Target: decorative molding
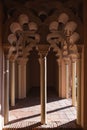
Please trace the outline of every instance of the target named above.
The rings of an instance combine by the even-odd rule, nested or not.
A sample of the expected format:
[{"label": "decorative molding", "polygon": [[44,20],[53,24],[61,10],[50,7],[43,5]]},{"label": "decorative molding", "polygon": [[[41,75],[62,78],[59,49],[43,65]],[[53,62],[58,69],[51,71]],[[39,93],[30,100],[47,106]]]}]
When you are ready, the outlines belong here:
[{"label": "decorative molding", "polygon": [[26,65],[26,64],[28,60],[28,58],[18,58],[17,61],[18,65]]},{"label": "decorative molding", "polygon": [[[10,29],[12,33],[12,35],[11,33],[8,37],[8,41],[10,42],[11,46],[8,52],[8,55],[9,59],[13,60],[14,58],[15,60],[20,57],[22,58],[26,58],[29,54],[29,51],[32,50],[33,47],[37,45],[36,44],[40,42],[40,35],[36,32],[38,28],[37,29],[37,24],[34,22],[30,22],[27,15],[23,14],[22,13],[19,17],[19,22],[13,22],[10,27]],[[26,22],[29,26],[28,30],[23,30],[23,24],[25,24]],[[21,27],[21,31],[20,29]],[[23,19],[24,18],[26,19]]]},{"label": "decorative molding", "polygon": [[66,65],[68,65],[70,61],[70,58],[68,57],[64,58],[66,57],[63,58]]},{"label": "decorative molding", "polygon": [[[31,49],[34,45],[35,47],[37,43],[43,42],[45,41],[50,43],[50,47],[52,47],[54,52],[58,53],[56,54],[57,56],[62,55],[66,58],[67,56],[74,57],[75,57],[75,54],[77,54],[75,46],[77,46],[74,44],[72,48],[71,45],[68,45],[72,42],[73,43],[77,41],[79,37],[79,34],[75,32],[78,26],[78,22],[76,22],[74,18],[75,17],[71,18],[70,13],[67,13],[69,12],[64,10],[62,13],[62,9],[59,7],[63,7],[64,9],[63,2],[61,5],[61,2],[56,2],[51,1],[50,4],[52,6],[48,7],[46,3],[48,1],[44,1],[38,5],[37,3],[36,9],[33,9],[33,5],[38,2],[34,1],[29,2],[31,1],[28,2],[24,2],[27,3],[25,6],[29,11],[29,15],[27,12],[23,11],[23,13],[19,13],[17,22],[16,19],[10,26],[10,28],[11,32],[15,33],[17,37],[17,40],[16,45],[18,41],[18,44],[16,50],[20,50],[21,51],[17,51],[18,56],[23,57],[27,57],[28,55],[28,51],[33,49]],[[56,10],[51,14],[47,13],[52,10],[54,5],[55,5],[56,5]],[[46,17],[43,21],[41,18],[41,15],[45,15],[44,14],[44,12]],[[66,42],[67,46],[67,48],[65,48],[66,46],[63,46],[64,39]],[[46,7],[47,10],[42,9],[41,10],[43,3],[45,8]],[[19,45],[22,46],[22,49],[19,49]],[[31,17],[35,18],[35,20],[33,20],[31,20]],[[69,41],[67,41],[67,36],[69,36]],[[29,7],[31,6],[32,10],[30,11]],[[23,28],[26,26],[27,29]],[[15,38],[15,36],[13,40],[14,42]],[[56,4],[60,3],[57,6]],[[38,21],[39,22],[35,22],[36,19],[36,21]],[[11,38],[11,42],[12,44],[12,40]],[[31,3],[30,4],[30,5],[27,4]],[[59,13],[58,11],[59,8]],[[11,54],[10,52],[10,54],[9,57]],[[41,36],[41,40],[40,38]],[[22,40],[19,40],[20,39]]]},{"label": "decorative molding", "polygon": [[46,57],[50,48],[50,46],[46,44],[40,44],[39,43],[38,48],[39,54],[41,59],[42,58]]}]

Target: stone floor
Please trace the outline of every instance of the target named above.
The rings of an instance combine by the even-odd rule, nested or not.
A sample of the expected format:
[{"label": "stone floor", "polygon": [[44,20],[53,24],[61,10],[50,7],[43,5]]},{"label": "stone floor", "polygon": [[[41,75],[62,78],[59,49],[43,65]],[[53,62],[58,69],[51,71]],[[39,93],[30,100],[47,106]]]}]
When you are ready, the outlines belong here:
[{"label": "stone floor", "polygon": [[16,128],[29,127],[34,126],[39,128],[40,127],[50,128],[55,127],[79,127],[76,124],[76,117],[77,115],[76,108],[72,106],[72,102],[71,99],[59,99],[54,90],[49,91],[47,98],[47,125],[41,125],[40,120],[41,122],[41,113],[40,96],[40,92],[36,89],[35,88],[33,92],[31,89],[30,93],[29,97],[28,97],[25,99],[17,100],[16,103],[15,107],[10,107],[9,116],[9,123],[4,127],[12,127]]}]

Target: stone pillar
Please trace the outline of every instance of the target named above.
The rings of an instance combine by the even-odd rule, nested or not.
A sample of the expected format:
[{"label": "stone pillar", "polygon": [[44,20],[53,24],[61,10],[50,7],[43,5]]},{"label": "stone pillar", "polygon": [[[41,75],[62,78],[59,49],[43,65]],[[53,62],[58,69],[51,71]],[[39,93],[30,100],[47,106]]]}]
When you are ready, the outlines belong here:
[{"label": "stone pillar", "polygon": [[65,60],[65,78],[66,90],[66,98],[69,98],[69,61],[67,60]]},{"label": "stone pillar", "polygon": [[27,58],[23,59],[25,58],[20,58],[22,59],[18,59],[18,97],[19,99],[26,98],[26,64],[28,60]]},{"label": "stone pillar", "polygon": [[76,106],[76,61],[72,60],[72,105],[75,106]]},{"label": "stone pillar", "polygon": [[9,61],[5,56],[4,70],[4,123],[7,124],[9,120]]},{"label": "stone pillar", "polygon": [[84,41],[83,39],[84,46],[83,57],[83,75],[85,75],[81,78],[83,78],[83,86],[82,84],[83,89],[81,90],[84,90],[80,92],[82,92],[82,98],[81,96],[82,102],[82,122],[81,123],[84,128],[84,130],[87,130],[87,0],[83,0],[83,23],[84,21],[83,28],[84,32],[82,33],[84,34],[83,37]]},{"label": "stone pillar", "polygon": [[61,60],[59,59],[57,59],[58,69],[58,75],[57,80],[58,84],[57,82],[58,87],[57,85],[58,89],[58,95],[61,99],[62,95],[61,96],[62,92],[62,73]]},{"label": "stone pillar", "polygon": [[0,130],[2,130],[2,128],[4,123],[4,119],[3,115],[4,113],[4,97],[3,90],[4,92],[3,81],[3,55],[2,42],[2,29],[3,15],[3,8],[1,0],[0,2]]},{"label": "stone pillar", "polygon": [[11,106],[15,106],[15,81],[16,83],[15,78],[15,61],[11,61],[11,81],[10,79],[11,83]]},{"label": "stone pillar", "polygon": [[78,57],[77,62],[77,124],[79,124],[80,126],[81,122],[81,57]]},{"label": "stone pillar", "polygon": [[47,124],[46,111],[47,96],[47,64],[46,57],[49,47],[48,45],[39,45],[38,47],[40,54],[40,60],[39,58],[40,66],[40,85],[41,89],[40,87],[41,91],[41,123],[43,124]]},{"label": "stone pillar", "polygon": [[85,110],[84,112],[84,104],[85,106],[84,102],[85,104],[84,99],[84,95],[85,97],[84,92],[84,82],[85,74],[84,76],[85,71],[84,68],[85,70],[84,65],[84,45],[82,45],[81,58],[81,126],[84,127],[85,127],[84,124],[85,126],[84,121],[84,117],[85,113],[84,115]]},{"label": "stone pillar", "polygon": [[2,28],[3,16],[3,8],[1,0],[0,3],[0,47],[2,44]]},{"label": "stone pillar", "polygon": [[61,93],[61,98],[65,98],[66,96],[66,91],[65,78],[65,66],[64,59],[62,59],[62,65],[61,63],[62,67],[61,65],[62,69],[61,67],[62,73],[62,77],[61,75],[62,79],[61,77],[62,83],[62,85],[61,90],[62,88]]}]

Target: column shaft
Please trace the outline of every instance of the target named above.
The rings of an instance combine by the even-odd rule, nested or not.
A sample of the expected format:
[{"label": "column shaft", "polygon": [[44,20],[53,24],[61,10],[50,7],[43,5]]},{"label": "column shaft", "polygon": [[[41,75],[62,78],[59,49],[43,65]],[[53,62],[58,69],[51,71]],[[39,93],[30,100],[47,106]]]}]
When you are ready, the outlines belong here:
[{"label": "column shaft", "polygon": [[18,85],[18,95],[19,99],[24,98],[26,98],[26,64],[28,60],[27,59],[23,59],[19,61],[18,66],[18,80],[19,78]]},{"label": "column shaft", "polygon": [[22,93],[21,95],[22,91],[21,93],[22,89],[21,91],[22,85],[21,81],[22,83],[21,79],[22,81],[21,76],[22,69],[21,71],[21,66],[22,65],[18,64],[18,98],[21,99],[22,97]]},{"label": "column shaft", "polygon": [[3,81],[5,81],[4,88],[4,123],[7,124],[9,120],[9,60],[7,59],[5,59],[5,69],[4,76],[5,80]]},{"label": "column shaft", "polygon": [[77,62],[77,124],[79,124],[80,126],[81,122],[81,59],[78,59]]},{"label": "column shaft", "polygon": [[3,118],[4,110],[4,93],[3,95],[4,91],[3,80],[3,55],[2,42],[2,31],[3,23],[2,25],[3,19],[3,6],[1,0],[0,2],[0,130],[2,130],[2,129],[4,122],[4,116]]},{"label": "column shaft", "polygon": [[75,106],[76,106],[76,62],[72,62],[72,105]]},{"label": "column shaft", "polygon": [[66,80],[66,98],[69,98],[69,66],[70,65],[66,64],[65,65],[66,77],[65,76]]},{"label": "column shaft", "polygon": [[61,90],[61,98],[65,98],[66,96],[66,92],[65,79],[65,64],[63,58],[62,61],[62,67],[61,65],[62,69],[61,67],[62,72],[61,76],[62,74],[61,78],[62,77],[61,79],[62,81]]},{"label": "column shaft", "polygon": [[19,77],[19,92],[18,90],[19,94],[19,99],[27,97],[26,96],[26,66],[24,65],[18,65],[18,69],[19,75],[18,73]]},{"label": "column shaft", "polygon": [[41,92],[41,122],[42,124],[46,124],[47,123],[46,116],[46,109],[47,95],[47,91],[46,93],[47,87],[47,70],[46,61],[46,57],[42,58],[40,58],[40,78],[41,76],[40,80]]},{"label": "column shaft", "polygon": [[58,90],[59,94],[58,93],[59,97],[63,97],[61,95],[62,91],[61,93],[62,89],[62,83],[61,85],[62,81],[62,73],[61,75],[62,71],[61,64],[59,60],[58,63],[58,72],[59,70],[58,75],[58,80],[57,78],[59,85],[58,83],[59,92]]},{"label": "column shaft", "polygon": [[11,106],[15,106],[15,62],[13,60],[11,63]]},{"label": "column shaft", "polygon": [[[84,86],[84,81],[86,77],[86,75],[84,75],[84,71],[86,73],[84,69],[85,69],[84,66],[84,59],[85,61],[84,56],[84,45],[82,46],[81,59],[81,126],[84,127],[84,115],[85,117],[84,111],[85,113],[84,108],[84,104],[85,106],[87,99],[86,101],[87,97],[85,100],[86,100],[84,103],[84,94],[85,96],[84,91],[85,93]],[[86,66],[85,65],[85,67],[86,67]],[[86,86],[85,85],[85,87],[86,87]],[[86,93],[86,95],[87,95],[87,94]],[[87,110],[87,109],[86,108],[86,110]],[[87,119],[86,120],[87,122]],[[87,123],[86,122],[86,124],[87,124]]]}]

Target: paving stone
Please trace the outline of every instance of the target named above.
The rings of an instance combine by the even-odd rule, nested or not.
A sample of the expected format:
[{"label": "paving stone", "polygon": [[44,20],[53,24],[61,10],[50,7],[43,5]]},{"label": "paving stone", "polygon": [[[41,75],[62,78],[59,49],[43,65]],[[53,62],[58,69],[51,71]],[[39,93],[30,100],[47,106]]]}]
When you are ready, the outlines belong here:
[{"label": "paving stone", "polygon": [[[52,94],[48,95],[47,112],[47,125],[43,125],[40,123],[41,117],[41,112],[40,97],[32,97],[32,93],[31,96],[25,99],[19,100],[17,100],[16,105],[14,107],[10,107],[9,116],[10,116],[9,120],[9,124],[5,126],[5,128],[8,127],[13,128],[17,128],[15,127],[20,128],[29,127],[33,129],[34,128],[49,128],[64,127],[62,126],[67,127],[69,124],[70,128],[73,123],[74,127],[78,127],[77,126],[75,122],[76,118],[76,108],[70,105],[72,104],[71,99],[61,99],[56,96],[56,95],[51,92],[51,93]],[[71,121],[71,126],[70,124]]]}]

